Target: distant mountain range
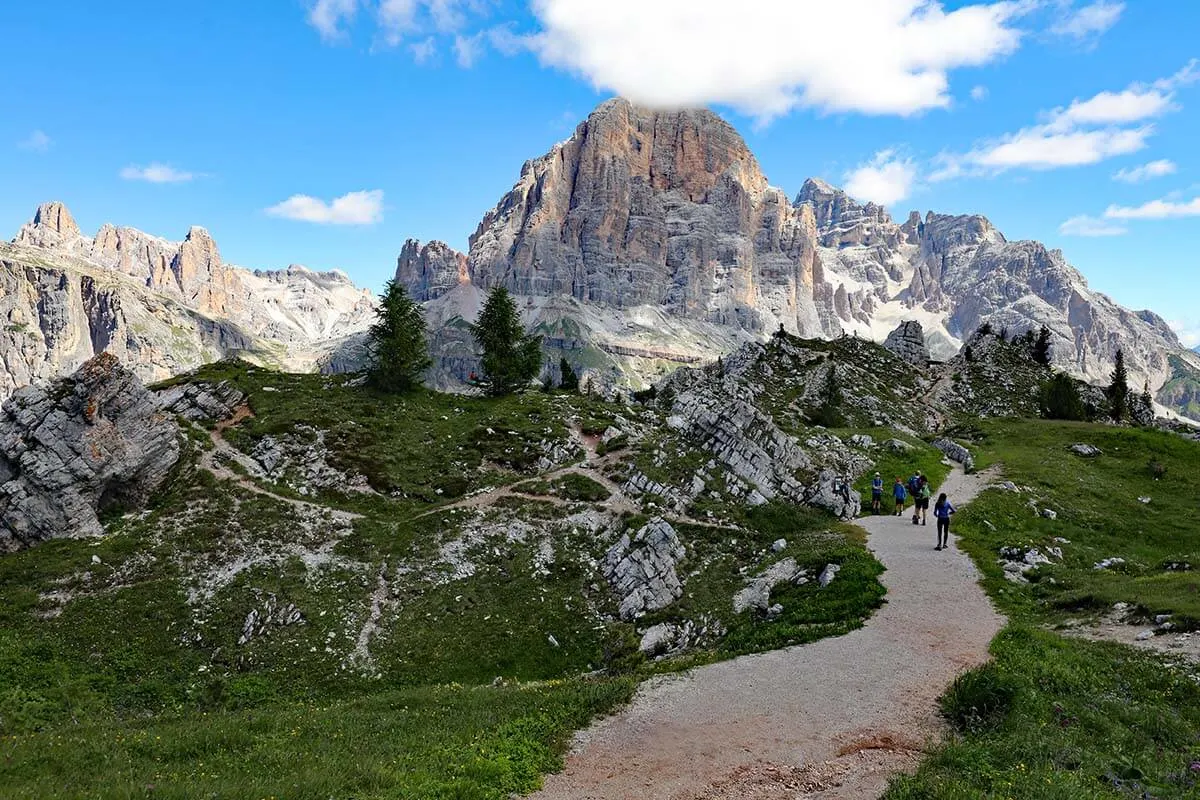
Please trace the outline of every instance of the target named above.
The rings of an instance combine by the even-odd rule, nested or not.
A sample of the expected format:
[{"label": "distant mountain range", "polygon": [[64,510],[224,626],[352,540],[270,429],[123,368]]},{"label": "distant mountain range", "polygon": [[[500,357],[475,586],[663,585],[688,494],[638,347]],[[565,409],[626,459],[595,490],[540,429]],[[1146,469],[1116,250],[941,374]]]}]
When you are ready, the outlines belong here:
[{"label": "distant mountain range", "polygon": [[[947,359],[983,322],[1015,335],[1046,325],[1052,331],[1054,364],[1092,382],[1107,383],[1118,348],[1124,351],[1134,385],[1149,385],[1163,404],[1194,415],[1200,407],[1200,354],[1184,347],[1163,319],[1150,311],[1130,311],[1092,289],[1060,252],[1033,241],[1010,241],[984,217],[912,213],[897,223],[881,205],[862,204],[819,178],[807,180],[794,198],[769,184],[740,134],[717,115],[705,110],[654,111],[618,98],[600,105],[565,142],[524,165],[517,183],[482,220],[463,254],[439,242],[406,242],[398,258],[396,278],[425,307],[436,364],[429,381],[444,388],[460,387],[479,364],[469,329],[488,290],[503,285],[516,296],[528,324],[543,336],[552,376],[561,356],[600,383],[642,386],[683,364],[702,363],[780,329],[823,339],[851,335],[881,341],[904,320],[920,321],[934,358]],[[178,243],[107,223],[92,237],[84,236],[63,204],[47,203],[0,254],[0,399],[26,383],[71,371],[97,351],[112,351],[146,380],[160,379],[231,354],[292,370],[353,368],[362,362],[362,334],[373,319],[373,298],[340,272],[317,273],[295,265],[281,271],[253,271],[224,264],[208,231],[195,227]]]},{"label": "distant mountain range", "polygon": [[340,272],[317,273],[296,265],[280,271],[252,271],[224,264],[208,231],[193,226],[182,242],[171,242],[129,227],[102,226],[93,238],[83,235],[67,208],[58,202],[41,205],[31,222],[21,228],[12,244],[0,243],[0,400],[21,385],[71,372],[96,352],[113,352],[144,380],[160,380],[231,354],[273,366],[302,371],[316,369],[345,339],[365,330],[373,318],[373,298]]},{"label": "distant mountain range", "polygon": [[474,318],[485,291],[503,285],[517,296],[529,323],[545,336],[554,366],[560,355],[605,379],[639,386],[682,364],[709,360],[747,340],[760,339],[779,328],[808,337],[854,335],[880,341],[903,320],[921,321],[935,357],[949,358],[983,322],[1016,335],[1046,325],[1052,331],[1054,363],[1086,380],[1107,382],[1117,350],[1123,348],[1133,381],[1158,389],[1186,372],[1188,381],[1200,374],[1200,357],[1183,346],[1166,322],[1151,311],[1129,311],[1091,288],[1060,252],[1033,241],[1010,241],[984,217],[912,213],[898,224],[881,205],[862,204],[824,181],[810,178],[793,199],[769,184],[740,134],[719,116],[707,110],[654,111],[614,98],[598,107],[569,139],[523,167],[516,185],[482,220],[463,255],[440,243],[407,242],[402,251],[395,276],[427,309],[439,363],[438,382],[450,386],[477,367],[464,324]]}]

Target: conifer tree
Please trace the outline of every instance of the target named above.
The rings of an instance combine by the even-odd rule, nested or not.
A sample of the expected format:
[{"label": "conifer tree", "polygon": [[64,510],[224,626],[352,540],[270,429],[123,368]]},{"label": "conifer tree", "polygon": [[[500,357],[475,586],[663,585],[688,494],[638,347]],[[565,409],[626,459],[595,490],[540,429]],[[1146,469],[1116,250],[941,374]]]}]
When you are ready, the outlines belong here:
[{"label": "conifer tree", "polygon": [[1072,420],[1085,420],[1088,415],[1075,381],[1063,373],[1057,373],[1043,385],[1041,392],[1041,410],[1042,416],[1049,419]]},{"label": "conifer tree", "polygon": [[1048,327],[1043,325],[1040,330],[1036,341],[1033,346],[1033,357],[1036,362],[1045,365],[1049,365],[1051,360],[1051,333]]},{"label": "conifer tree", "polygon": [[814,423],[828,428],[841,427],[845,422],[845,417],[842,411],[844,400],[837,378],[834,364],[830,363],[826,376],[826,381],[820,395],[820,403],[811,416]]},{"label": "conifer tree", "polygon": [[504,287],[497,287],[488,296],[477,322],[470,326],[471,333],[482,350],[481,363],[483,375],[481,382],[487,394],[493,396],[506,395],[526,386],[538,373],[541,367],[541,338],[525,333],[515,301]]},{"label": "conifer tree", "polygon": [[1111,383],[1107,390],[1110,415],[1115,422],[1122,422],[1128,414],[1130,392],[1128,384],[1128,377],[1124,360],[1123,351],[1119,349],[1116,354],[1114,370],[1111,377]]},{"label": "conifer tree", "polygon": [[371,385],[388,392],[405,392],[420,384],[422,374],[432,363],[428,353],[425,323],[421,309],[408,295],[404,287],[391,279],[386,285],[376,312],[377,319],[367,332],[369,358],[368,379]]},{"label": "conifer tree", "polygon": [[561,375],[559,388],[564,391],[575,393],[579,392],[579,379],[577,374],[573,369],[564,356],[560,360],[560,375]]}]

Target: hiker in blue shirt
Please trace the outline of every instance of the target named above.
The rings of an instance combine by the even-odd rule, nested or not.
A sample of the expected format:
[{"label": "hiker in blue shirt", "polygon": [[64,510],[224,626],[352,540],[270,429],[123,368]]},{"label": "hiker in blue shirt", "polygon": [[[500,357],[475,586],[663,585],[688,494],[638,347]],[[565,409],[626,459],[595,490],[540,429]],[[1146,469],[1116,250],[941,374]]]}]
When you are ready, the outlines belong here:
[{"label": "hiker in blue shirt", "polygon": [[948,500],[946,493],[941,493],[935,505],[934,510],[938,540],[935,549],[939,551],[948,548],[948,541],[950,522],[950,517],[956,510]]},{"label": "hiker in blue shirt", "polygon": [[907,491],[900,477],[896,476],[893,488],[893,495],[895,499],[895,516],[902,516],[907,495]]},{"label": "hiker in blue shirt", "polygon": [[879,472],[875,472],[872,484],[872,512],[877,515],[881,512],[881,502],[884,483]]}]

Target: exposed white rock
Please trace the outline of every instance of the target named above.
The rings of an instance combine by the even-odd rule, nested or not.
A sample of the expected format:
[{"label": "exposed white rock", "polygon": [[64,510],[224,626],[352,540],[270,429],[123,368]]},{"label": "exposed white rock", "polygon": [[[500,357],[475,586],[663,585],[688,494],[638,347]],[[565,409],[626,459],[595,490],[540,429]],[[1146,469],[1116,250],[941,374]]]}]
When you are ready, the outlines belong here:
[{"label": "exposed white rock", "polygon": [[602,563],[603,574],[618,596],[619,613],[622,619],[630,620],[666,607],[682,596],[683,588],[675,567],[686,555],[686,550],[672,526],[661,518],[654,518],[632,536],[626,534],[608,550]]}]

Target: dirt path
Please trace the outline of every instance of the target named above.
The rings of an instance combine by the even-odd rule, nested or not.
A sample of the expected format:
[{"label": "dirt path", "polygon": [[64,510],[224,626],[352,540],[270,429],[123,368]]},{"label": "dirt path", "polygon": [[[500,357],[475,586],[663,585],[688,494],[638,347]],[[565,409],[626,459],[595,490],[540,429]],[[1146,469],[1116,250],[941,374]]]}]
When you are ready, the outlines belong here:
[{"label": "dirt path", "polygon": [[238,473],[218,461],[217,455],[237,463],[250,474],[261,473],[261,467],[252,459],[228,443],[223,436],[224,431],[254,416],[248,404],[243,404],[236,409],[231,417],[216,423],[209,433],[213,448],[201,453],[198,464],[200,468],[207,470],[220,480],[232,481],[250,492],[272,498],[304,511],[324,514],[335,520],[351,520],[363,518],[360,514],[331,508],[274,493],[244,475]]},{"label": "dirt path", "polygon": [[[869,546],[888,569],[883,578],[889,602],[861,629],[844,636],[784,650],[740,658],[645,683],[629,707],[578,735],[563,772],[549,777],[536,798],[644,798],[658,800],[698,800],[702,798],[877,798],[893,774],[915,767],[925,744],[941,732],[935,701],[957,674],[986,660],[988,644],[1004,623],[977,583],[979,576],[969,558],[957,549],[934,552],[934,527],[912,526],[908,518],[881,516],[860,520],[869,535]],[[988,476],[966,476],[957,469],[942,488],[958,506],[970,500],[988,483]]]},{"label": "dirt path", "polygon": [[[622,450],[599,456],[597,447],[600,437],[587,437],[575,426],[567,430],[584,452],[584,462],[555,469],[516,483],[477,493],[456,501],[438,506],[415,516],[414,520],[459,509],[476,509],[495,505],[499,500],[510,497],[547,503],[563,508],[579,505],[580,501],[573,501],[551,495],[523,493],[514,488],[533,479],[547,483],[571,474],[584,476],[603,486],[610,496],[605,500],[587,504],[615,515],[643,513],[642,506],[626,495],[623,487],[604,474],[604,469],[624,456]],[[697,519],[684,514],[675,514],[660,510],[659,515],[672,524],[682,524],[715,529],[735,531],[741,530],[735,526]]]}]

